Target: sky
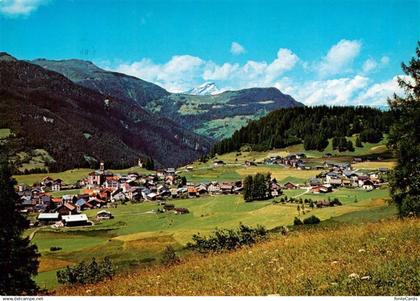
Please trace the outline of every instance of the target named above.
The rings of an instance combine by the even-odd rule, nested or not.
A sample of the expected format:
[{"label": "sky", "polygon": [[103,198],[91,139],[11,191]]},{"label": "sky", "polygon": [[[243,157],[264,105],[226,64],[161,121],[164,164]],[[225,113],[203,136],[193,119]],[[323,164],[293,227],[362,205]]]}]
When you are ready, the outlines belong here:
[{"label": "sky", "polygon": [[386,104],[386,98],[395,92],[400,93],[397,83],[397,76],[403,76],[400,62],[406,62],[414,55],[417,42],[420,38],[420,0],[341,0],[264,1],[204,0],[189,1],[183,0],[128,1],[94,0],[0,0],[0,51],[5,51],[20,59],[65,59],[76,58],[91,61],[103,68],[130,74],[157,84],[172,92],[183,92],[207,82],[214,82],[221,91],[255,87],[275,87],[308,105],[328,104],[343,105],[355,104],[376,105]]}]

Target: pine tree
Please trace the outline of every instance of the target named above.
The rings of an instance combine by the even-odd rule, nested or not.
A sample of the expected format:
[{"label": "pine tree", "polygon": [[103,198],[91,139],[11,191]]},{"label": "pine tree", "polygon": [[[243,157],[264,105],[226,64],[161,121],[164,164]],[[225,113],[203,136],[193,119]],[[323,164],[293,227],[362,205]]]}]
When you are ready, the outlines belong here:
[{"label": "pine tree", "polygon": [[22,238],[23,231],[27,228],[29,224],[28,220],[17,211],[16,205],[19,201],[19,197],[14,190],[15,180],[11,178],[11,173],[7,161],[0,163],[0,259],[0,295],[10,295],[35,294],[38,288],[32,277],[36,275],[39,263],[38,259],[39,255],[36,246],[31,245],[28,238]]},{"label": "pine tree", "polygon": [[145,164],[145,168],[148,170],[154,170],[154,162],[152,158],[150,157],[149,156],[146,160]]},{"label": "pine tree", "polygon": [[243,184],[243,191],[244,200],[247,201],[252,201],[253,199],[253,177],[250,175],[249,175],[245,177]]},{"label": "pine tree", "polygon": [[405,74],[411,77],[410,80],[402,78],[398,80],[400,87],[404,89],[405,95],[400,97],[396,95],[388,101],[395,121],[391,129],[389,139],[389,145],[396,155],[398,160],[397,165],[390,179],[392,200],[397,204],[400,216],[406,216],[412,214],[419,216],[420,212],[420,113],[420,42],[418,42],[416,53],[417,57],[411,59],[409,65],[402,64],[402,68]]}]

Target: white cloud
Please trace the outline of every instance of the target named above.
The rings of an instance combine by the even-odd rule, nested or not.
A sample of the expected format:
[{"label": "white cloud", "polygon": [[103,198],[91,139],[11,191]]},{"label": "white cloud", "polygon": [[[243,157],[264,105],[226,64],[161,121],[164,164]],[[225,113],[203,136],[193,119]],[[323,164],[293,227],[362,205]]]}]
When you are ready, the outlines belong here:
[{"label": "white cloud", "polygon": [[371,58],[368,59],[363,63],[362,70],[364,73],[368,73],[372,71],[376,70],[385,66],[389,63],[390,60],[388,56],[382,56],[379,62],[378,63],[375,59]]},{"label": "white cloud", "polygon": [[236,42],[232,42],[230,50],[231,53],[235,55],[239,55],[245,53],[246,51],[244,47],[240,44]]},{"label": "white cloud", "polygon": [[48,1],[46,0],[0,0],[0,12],[6,15],[12,16],[27,15],[34,11],[40,6],[46,3]]},{"label": "white cloud", "polygon": [[226,63],[219,65],[211,61],[205,61],[198,57],[187,55],[180,55],[174,56],[167,62],[163,64],[157,64],[149,59],[145,59],[129,64],[120,64],[116,69],[116,71],[132,75],[160,85],[172,92],[182,92],[208,81],[222,81],[223,90],[230,89],[236,89],[259,86],[273,86],[278,78],[287,71],[292,69],[300,59],[291,51],[283,48],[278,50],[277,57],[271,63],[249,60],[245,64],[241,65],[237,63]]},{"label": "white cloud", "polygon": [[357,76],[334,79],[315,81],[309,81],[300,85],[294,84],[297,87],[291,91],[291,95],[295,97],[298,100],[303,102],[307,105],[315,105],[319,104],[334,105],[347,105],[351,104],[355,94],[368,85],[369,79],[359,75],[355,75]]},{"label": "white cloud", "polygon": [[294,68],[296,64],[299,60],[298,56],[288,49],[282,48],[278,50],[277,57],[270,63],[263,61],[257,61],[249,60],[244,65],[225,63],[222,65],[218,65],[213,63],[207,64],[206,69],[203,73],[203,79],[206,81],[218,81],[223,80],[230,89],[234,89],[260,86],[273,86],[278,78],[286,72]]},{"label": "white cloud", "polygon": [[197,57],[188,55],[178,55],[172,57],[166,64],[156,64],[149,59],[142,59],[141,61],[130,64],[122,64],[117,67],[116,71],[135,76],[140,78],[160,85],[173,92],[181,92],[194,86],[197,82],[201,82],[200,75],[202,67],[205,63],[203,60]]},{"label": "white cloud", "polygon": [[[354,104],[379,105],[385,105],[387,102],[387,98],[392,96],[394,93],[402,95],[405,92],[398,86],[398,76],[395,76],[391,79],[387,81],[379,83],[376,83],[372,85],[367,89],[359,94],[354,100]],[[401,74],[399,77],[406,79],[410,78]]]},{"label": "white cloud", "polygon": [[370,72],[370,71],[375,69],[378,65],[378,64],[374,59],[368,58],[363,64],[362,70],[366,73]]},{"label": "white cloud", "polygon": [[331,75],[335,75],[339,73],[345,73],[351,71],[351,66],[354,59],[359,55],[362,45],[360,41],[354,40],[352,41],[343,39],[333,46],[329,50],[325,57],[322,58],[321,62],[314,65],[314,67],[322,77]]},{"label": "white cloud", "polygon": [[268,78],[273,79],[284,72],[293,68],[298,61],[299,59],[293,52],[288,49],[280,48],[277,54],[277,57],[271,64],[267,66],[267,74]]},{"label": "white cloud", "polygon": [[383,56],[380,61],[380,62],[382,65],[386,65],[390,62],[390,58],[387,56]]}]

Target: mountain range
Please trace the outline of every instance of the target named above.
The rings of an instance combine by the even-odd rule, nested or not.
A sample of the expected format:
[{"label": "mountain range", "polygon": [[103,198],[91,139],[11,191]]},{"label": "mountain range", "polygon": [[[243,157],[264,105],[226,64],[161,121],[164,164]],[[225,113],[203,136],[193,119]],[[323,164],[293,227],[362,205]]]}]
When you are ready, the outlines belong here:
[{"label": "mountain range", "polygon": [[77,60],[52,60],[38,59],[31,62],[42,67],[62,74],[74,82],[85,87],[95,90],[99,93],[137,103],[149,111],[172,120],[189,130],[213,140],[230,137],[234,132],[247,124],[249,120],[257,119],[276,109],[293,107],[304,105],[295,100],[290,96],[284,94],[276,88],[254,88],[235,91],[227,91],[217,94],[211,94],[218,91],[214,83],[206,83],[201,86],[186,93],[177,94],[171,93],[156,85],[128,75],[104,70],[87,61]]},{"label": "mountain range", "polygon": [[[7,145],[13,160],[19,164],[23,162],[32,163],[33,150],[44,150],[49,156],[48,167],[52,170],[60,170],[77,167],[94,166],[100,160],[104,160],[109,167],[120,167],[132,165],[140,158],[152,157],[159,166],[178,166],[189,162],[208,152],[214,141],[227,137],[251,120],[256,119],[275,109],[302,106],[290,96],[282,93],[277,88],[256,88],[205,95],[177,94],[171,93],[155,84],[125,74],[104,70],[87,61],[73,59],[56,61],[43,59],[31,61],[18,60],[6,53],[0,53],[0,129],[10,129],[13,134],[7,138]],[[198,92],[205,93],[218,89],[214,84],[208,83]]]},{"label": "mountain range", "polygon": [[[186,163],[207,152],[210,146],[210,140],[187,130],[175,122],[147,111],[136,102],[112,95],[99,93],[96,89],[91,89],[75,83],[59,73],[50,71],[31,63],[17,60],[5,53],[0,53],[0,128],[10,129],[13,135],[7,139],[10,155],[16,156],[23,153],[30,154],[33,149],[43,149],[51,155],[50,169],[58,170],[95,165],[98,160],[104,160],[108,167],[122,167],[135,165],[138,158],[152,157],[158,166],[174,166]],[[157,86],[152,89],[160,90]]]}]

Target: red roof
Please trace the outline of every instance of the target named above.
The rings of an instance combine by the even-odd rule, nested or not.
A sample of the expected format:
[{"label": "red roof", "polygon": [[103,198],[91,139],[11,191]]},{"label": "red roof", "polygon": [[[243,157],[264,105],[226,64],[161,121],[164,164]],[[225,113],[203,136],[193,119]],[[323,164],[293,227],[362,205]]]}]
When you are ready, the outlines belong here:
[{"label": "red roof", "polygon": [[198,190],[194,187],[188,187],[188,193],[196,193],[197,191]]},{"label": "red roof", "polygon": [[76,207],[69,203],[65,203],[64,206],[70,210],[75,210],[76,208]]}]

